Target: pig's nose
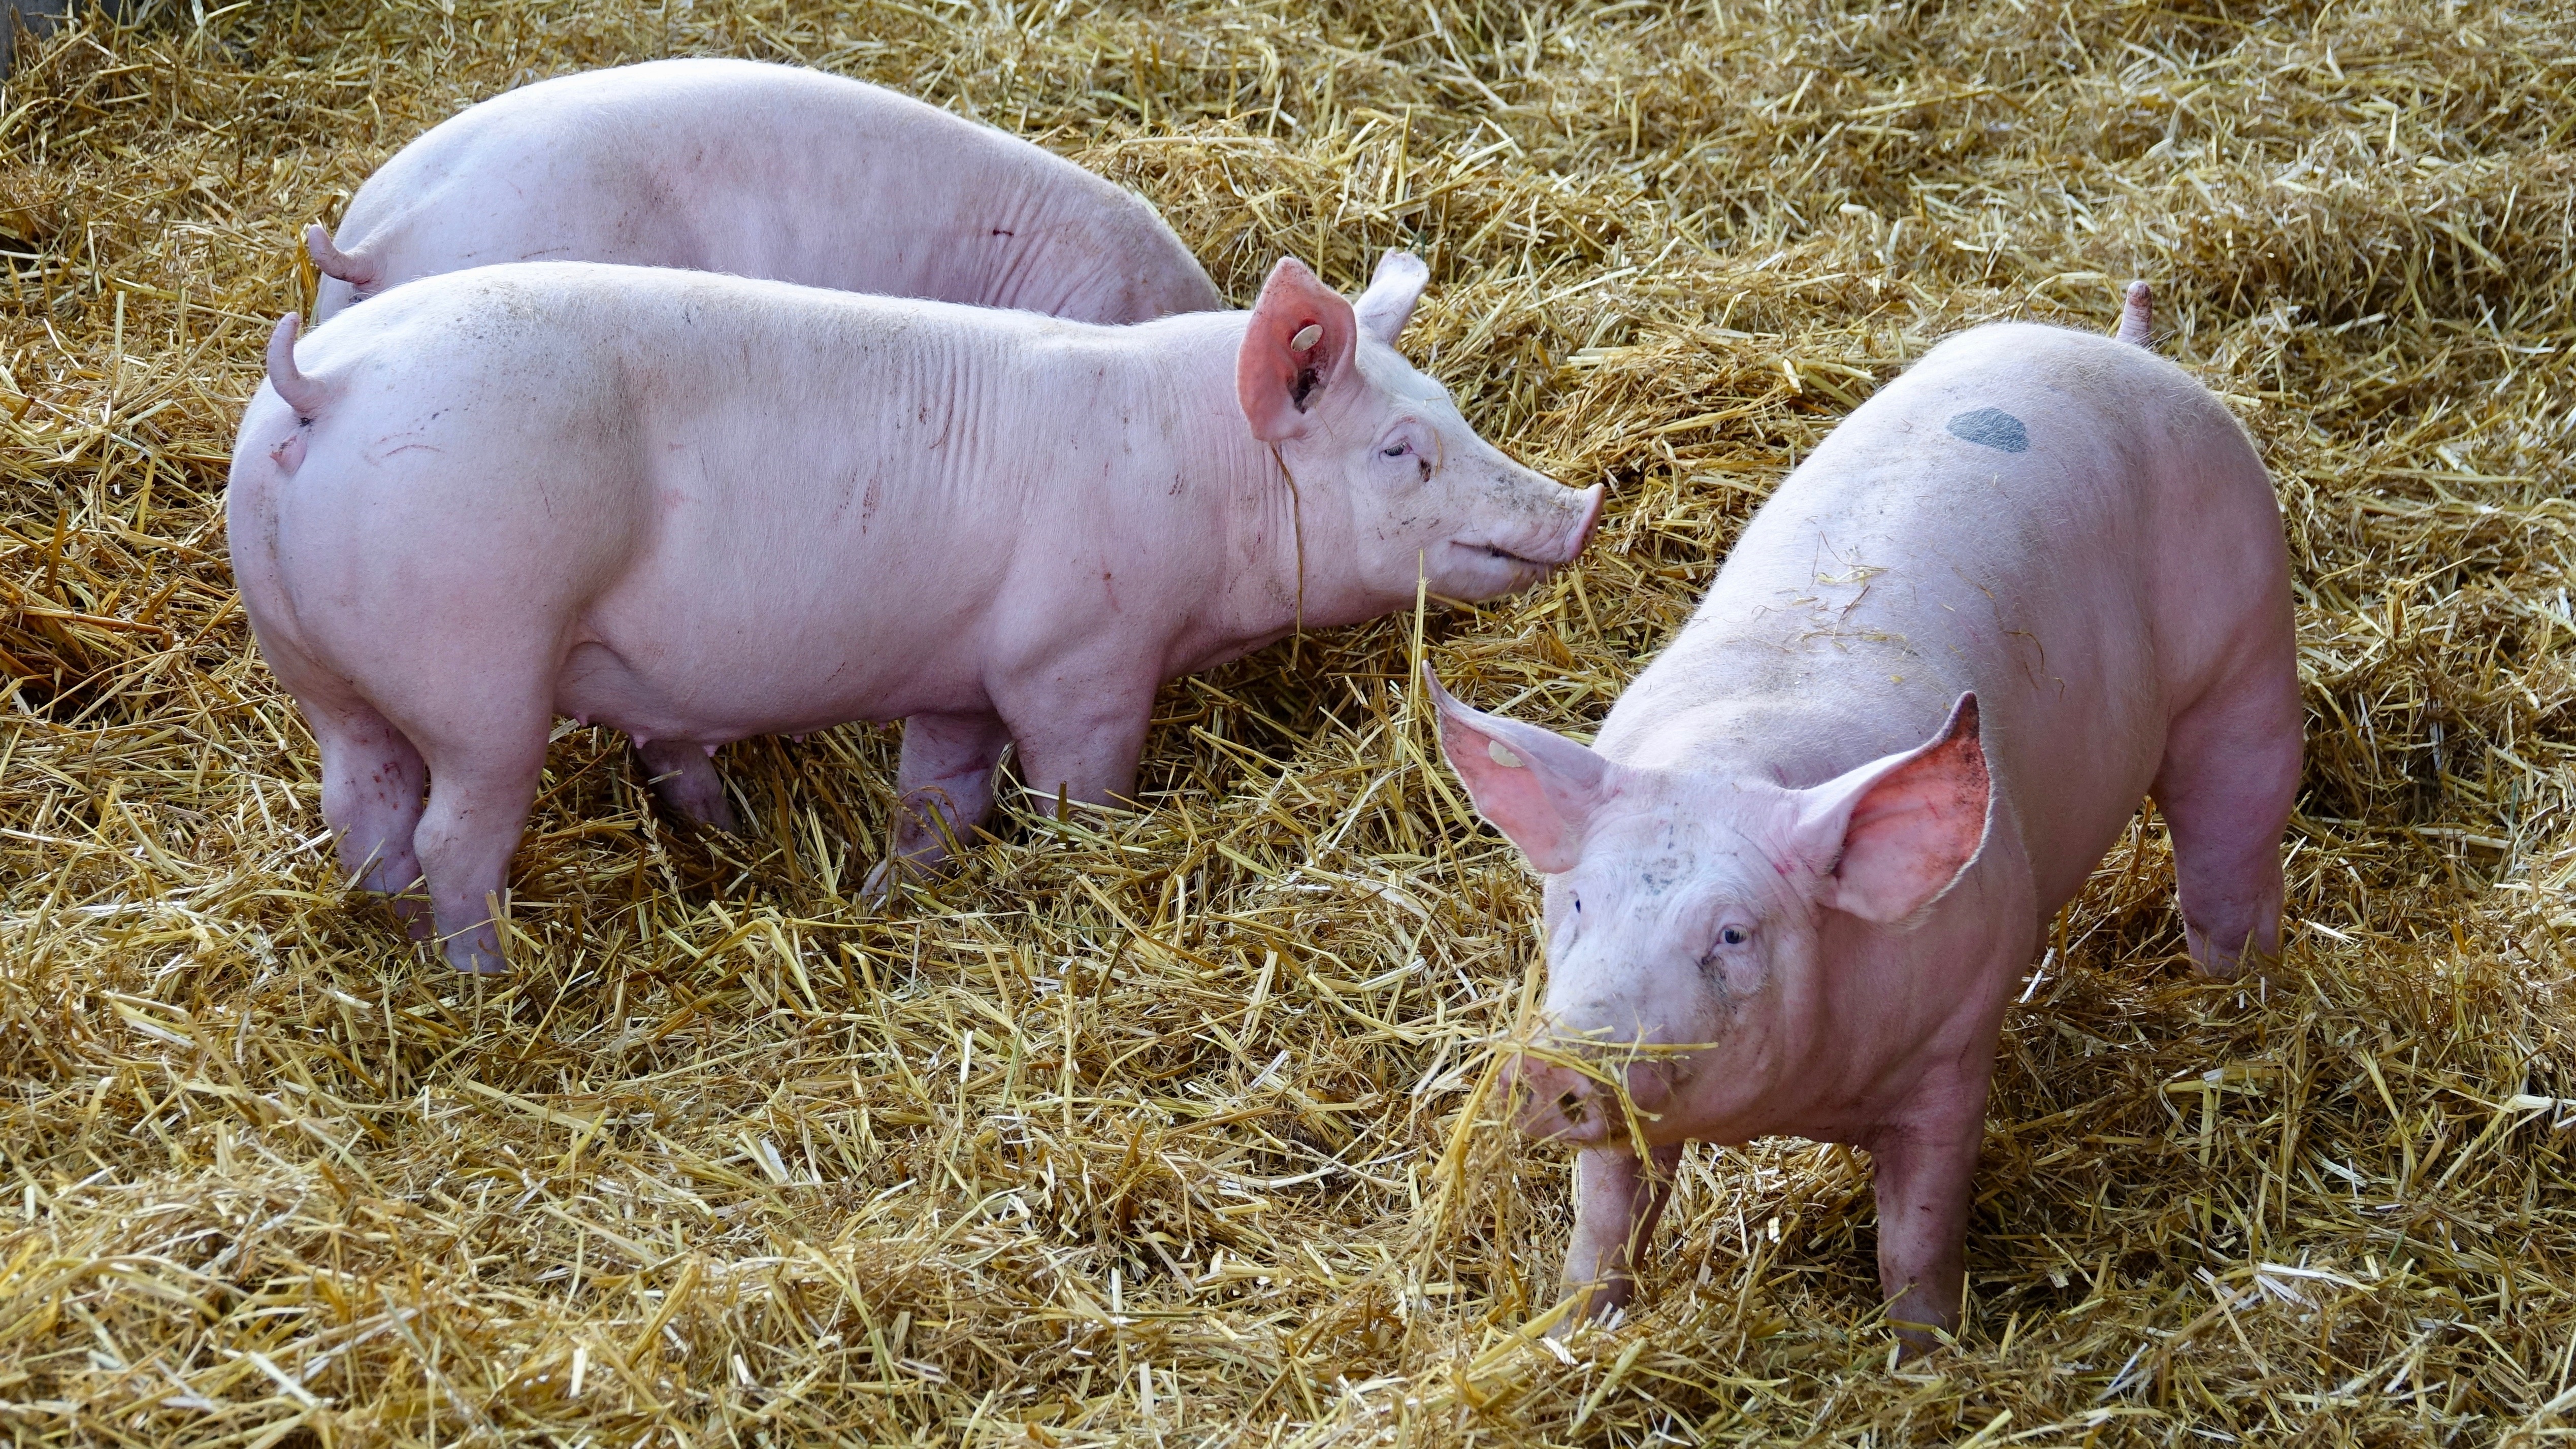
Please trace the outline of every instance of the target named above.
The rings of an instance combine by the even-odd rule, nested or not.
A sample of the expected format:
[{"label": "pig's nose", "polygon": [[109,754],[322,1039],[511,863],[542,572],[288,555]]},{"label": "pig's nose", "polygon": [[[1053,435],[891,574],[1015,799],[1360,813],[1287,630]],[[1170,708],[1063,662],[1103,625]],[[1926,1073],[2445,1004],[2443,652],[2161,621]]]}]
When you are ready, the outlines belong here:
[{"label": "pig's nose", "polygon": [[[1522,1095],[1518,1126],[1528,1136],[1595,1144],[1627,1131],[1626,1112],[1618,1091],[1605,1084],[1597,1067],[1590,1071],[1541,1056],[1524,1056],[1516,1059],[1510,1077]],[[1657,1114],[1671,1098],[1668,1075],[1655,1063],[1639,1061],[1625,1067],[1626,1096],[1641,1115]]]},{"label": "pig's nose", "polygon": [[1580,554],[1598,525],[1605,499],[1605,486],[1597,484],[1580,494],[1579,514],[1561,537],[1553,562],[1561,564],[1570,562]]},{"label": "pig's nose", "polygon": [[1568,557],[1576,556],[1588,542],[1596,528],[1606,499],[1605,485],[1596,484],[1583,494],[1585,500],[1579,520],[1574,530]]},{"label": "pig's nose", "polygon": [[1519,1058],[1513,1076],[1522,1098],[1517,1122],[1522,1133],[1535,1138],[1553,1138],[1578,1143],[1602,1142],[1607,1136],[1613,1111],[1604,1111],[1599,1084],[1586,1074],[1566,1065],[1536,1057]]}]

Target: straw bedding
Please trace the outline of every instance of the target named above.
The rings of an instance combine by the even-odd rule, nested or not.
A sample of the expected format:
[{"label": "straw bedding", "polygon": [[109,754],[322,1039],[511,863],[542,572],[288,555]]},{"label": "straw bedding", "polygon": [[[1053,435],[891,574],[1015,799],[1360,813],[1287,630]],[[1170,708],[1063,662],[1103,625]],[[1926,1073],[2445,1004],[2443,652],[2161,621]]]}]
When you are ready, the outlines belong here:
[{"label": "straw bedding", "polygon": [[[469,0],[338,6],[273,2],[82,25],[25,49],[0,114],[7,438],[0,476],[0,1424],[21,1444],[1602,1442],[2538,1444],[2576,1424],[2576,1232],[2563,888],[2576,875],[2569,556],[2576,28],[2557,7],[2381,0],[2138,4],[1297,0],[1226,4]],[[1436,282],[1409,342],[1487,434],[1570,483],[1609,482],[1609,520],[1581,567],[1522,598],[1309,637],[1164,691],[1142,813],[1018,808],[952,883],[878,916],[855,898],[886,837],[894,734],[860,727],[724,753],[750,835],[715,840],[657,817],[620,742],[565,725],[513,882],[514,977],[468,982],[417,953],[331,875],[309,740],[252,651],[223,561],[222,470],[266,322],[310,293],[290,240],[400,144],[456,107],[539,75],[678,52],[794,59],[889,83],[1039,139],[1151,196],[1239,301],[1283,251],[1352,286],[1383,246],[1422,250]],[[2199,984],[2184,966],[2164,832],[2147,813],[2063,917],[2006,1027],[1970,1244],[1971,1314],[1954,1348],[1899,1366],[1877,1318],[1866,1161],[1806,1142],[1694,1151],[1637,1313],[1561,1347],[1534,1341],[1568,1220],[1565,1161],[1502,1130],[1489,1066],[1534,992],[1533,882],[1443,776],[1407,666],[1427,655],[1471,701],[1581,733],[1679,621],[1753,506],[1843,413],[1947,331],[2000,316],[2107,329],[2131,275],[2157,283],[2161,345],[2230,399],[2275,468],[2296,559],[2312,759],[2289,857],[2294,946],[2268,982]]]}]

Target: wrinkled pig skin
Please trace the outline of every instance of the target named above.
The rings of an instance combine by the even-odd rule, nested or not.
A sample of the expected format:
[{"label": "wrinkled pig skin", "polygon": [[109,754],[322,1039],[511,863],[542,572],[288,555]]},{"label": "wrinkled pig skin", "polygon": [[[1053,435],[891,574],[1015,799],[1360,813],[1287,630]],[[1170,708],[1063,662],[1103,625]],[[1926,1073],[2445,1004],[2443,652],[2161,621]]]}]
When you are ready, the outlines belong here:
[{"label": "wrinkled pig skin", "polygon": [[296,344],[295,318],[281,323],[238,438],[227,504],[234,567],[262,652],[308,718],[323,754],[324,808],[345,868],[366,888],[396,894],[424,876],[434,928],[459,969],[500,970],[504,955],[486,901],[501,890],[558,714],[627,731],[675,809],[731,827],[714,748],[749,736],[904,717],[897,847],[870,887],[931,869],[988,814],[999,756],[1013,742],[1027,788],[1090,803],[1130,796],[1157,686],[1306,628],[1352,623],[1413,605],[1417,590],[1473,601],[1523,588],[1578,553],[1602,501],[1518,466],[1469,429],[1446,392],[1393,349],[1428,274],[1418,259],[1391,252],[1356,305],[1282,259],[1251,312],[1192,313],[1123,328],[681,271],[571,263],[513,264],[423,279],[347,312]]},{"label": "wrinkled pig skin", "polygon": [[1083,321],[1123,323],[1226,306],[1198,262],[1143,199],[1033,144],[882,88],[804,68],[728,59],[677,59],[592,71],[530,84],[464,110],[403,148],[359,188],[333,238],[315,234],[317,324],[359,299],[421,277],[507,261],[581,260],[708,270],[854,291],[1031,310]]},{"label": "wrinkled pig skin", "polygon": [[1978,328],[1946,343],[1852,414],[1757,512],[1692,619],[1616,702],[1592,747],[1439,697],[1445,750],[1481,810],[1543,871],[1548,980],[1538,1045],[1516,1063],[1525,1130],[1577,1146],[1577,1217],[1565,1274],[1571,1322],[1625,1303],[1683,1143],[1788,1134],[1864,1147],[1875,1161],[1882,1281],[1892,1319],[1917,1349],[1958,1321],[1964,1239],[1999,1021],[2045,930],[2150,795],[2170,826],[2190,956],[2220,979],[2278,950],[2282,836],[2301,771],[2301,715],[2283,526],[2266,474],[2240,425],[2181,369],[2123,341],[2016,323]]}]

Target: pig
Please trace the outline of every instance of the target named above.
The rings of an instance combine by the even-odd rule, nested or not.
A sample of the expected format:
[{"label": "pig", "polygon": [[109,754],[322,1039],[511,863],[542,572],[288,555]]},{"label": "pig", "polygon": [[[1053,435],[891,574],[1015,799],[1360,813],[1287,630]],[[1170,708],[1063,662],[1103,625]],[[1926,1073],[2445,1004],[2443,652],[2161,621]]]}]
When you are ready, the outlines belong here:
[{"label": "pig", "polygon": [[1626,1304],[1684,1143],[1790,1135],[1863,1147],[1874,1163],[1881,1284],[1890,1319],[1914,1350],[1958,1323],[1971,1192],[2001,1017],[2044,932],[2150,795],[2170,826],[2188,951],[2199,972],[2222,980],[2279,950],[2282,837],[2301,773],[2302,719],[2286,547],[2276,498],[2247,435],[2211,393],[2145,349],[2146,293],[2132,295],[2121,339],[2024,324],[1982,326],[1947,341],[1852,413],[1757,511],[1692,617],[1615,702],[1592,745],[1462,704],[1430,682],[1446,757],[1479,811],[1542,873],[1547,982],[1536,1032],[1514,1063],[1523,1130],[1576,1148],[1576,1217],[1564,1273],[1568,1325]]},{"label": "pig", "polygon": [[1521,589],[1577,555],[1602,502],[1514,463],[1470,429],[1447,392],[1394,349],[1428,276],[1418,258],[1390,252],[1355,302],[1283,257],[1250,312],[1189,313],[1124,327],[679,270],[576,263],[514,263],[424,278],[348,311],[302,340],[291,313],[278,327],[238,436],[226,505],[235,572],[261,651],[308,721],[322,754],[323,808],[349,875],[379,893],[425,880],[431,922],[398,901],[416,934],[432,924],[456,968],[498,971],[506,959],[487,904],[502,888],[558,715],[628,733],[672,808],[721,829],[734,825],[711,754],[729,740],[902,717],[899,828],[871,891],[934,868],[988,814],[999,756],[1014,742],[1022,784],[1045,796],[1104,803],[1130,797],[1157,687],[1304,629],[1347,624],[1413,605],[1417,591],[1475,601]]},{"label": "pig", "polygon": [[334,236],[315,226],[306,235],[317,268],[316,323],[402,282],[485,264],[529,260],[589,260],[717,271],[857,291],[1044,312],[1083,321],[1121,324],[1226,305],[1198,262],[1143,199],[1033,144],[879,87],[799,67],[724,59],[675,59],[587,72],[534,83],[463,110],[405,147],[360,186]]}]

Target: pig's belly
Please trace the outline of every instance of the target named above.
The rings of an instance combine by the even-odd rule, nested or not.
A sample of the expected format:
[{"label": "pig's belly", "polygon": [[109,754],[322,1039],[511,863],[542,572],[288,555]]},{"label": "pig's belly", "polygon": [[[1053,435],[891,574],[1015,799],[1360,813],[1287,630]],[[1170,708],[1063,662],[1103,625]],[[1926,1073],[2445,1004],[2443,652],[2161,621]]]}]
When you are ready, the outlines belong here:
[{"label": "pig's belly", "polygon": [[952,655],[902,646],[891,629],[875,639],[825,633],[753,641],[676,637],[641,640],[588,639],[573,646],[557,676],[554,707],[558,714],[621,730],[640,738],[718,744],[762,734],[801,733],[859,720],[885,721],[922,713],[981,713],[991,708],[978,671]]}]

